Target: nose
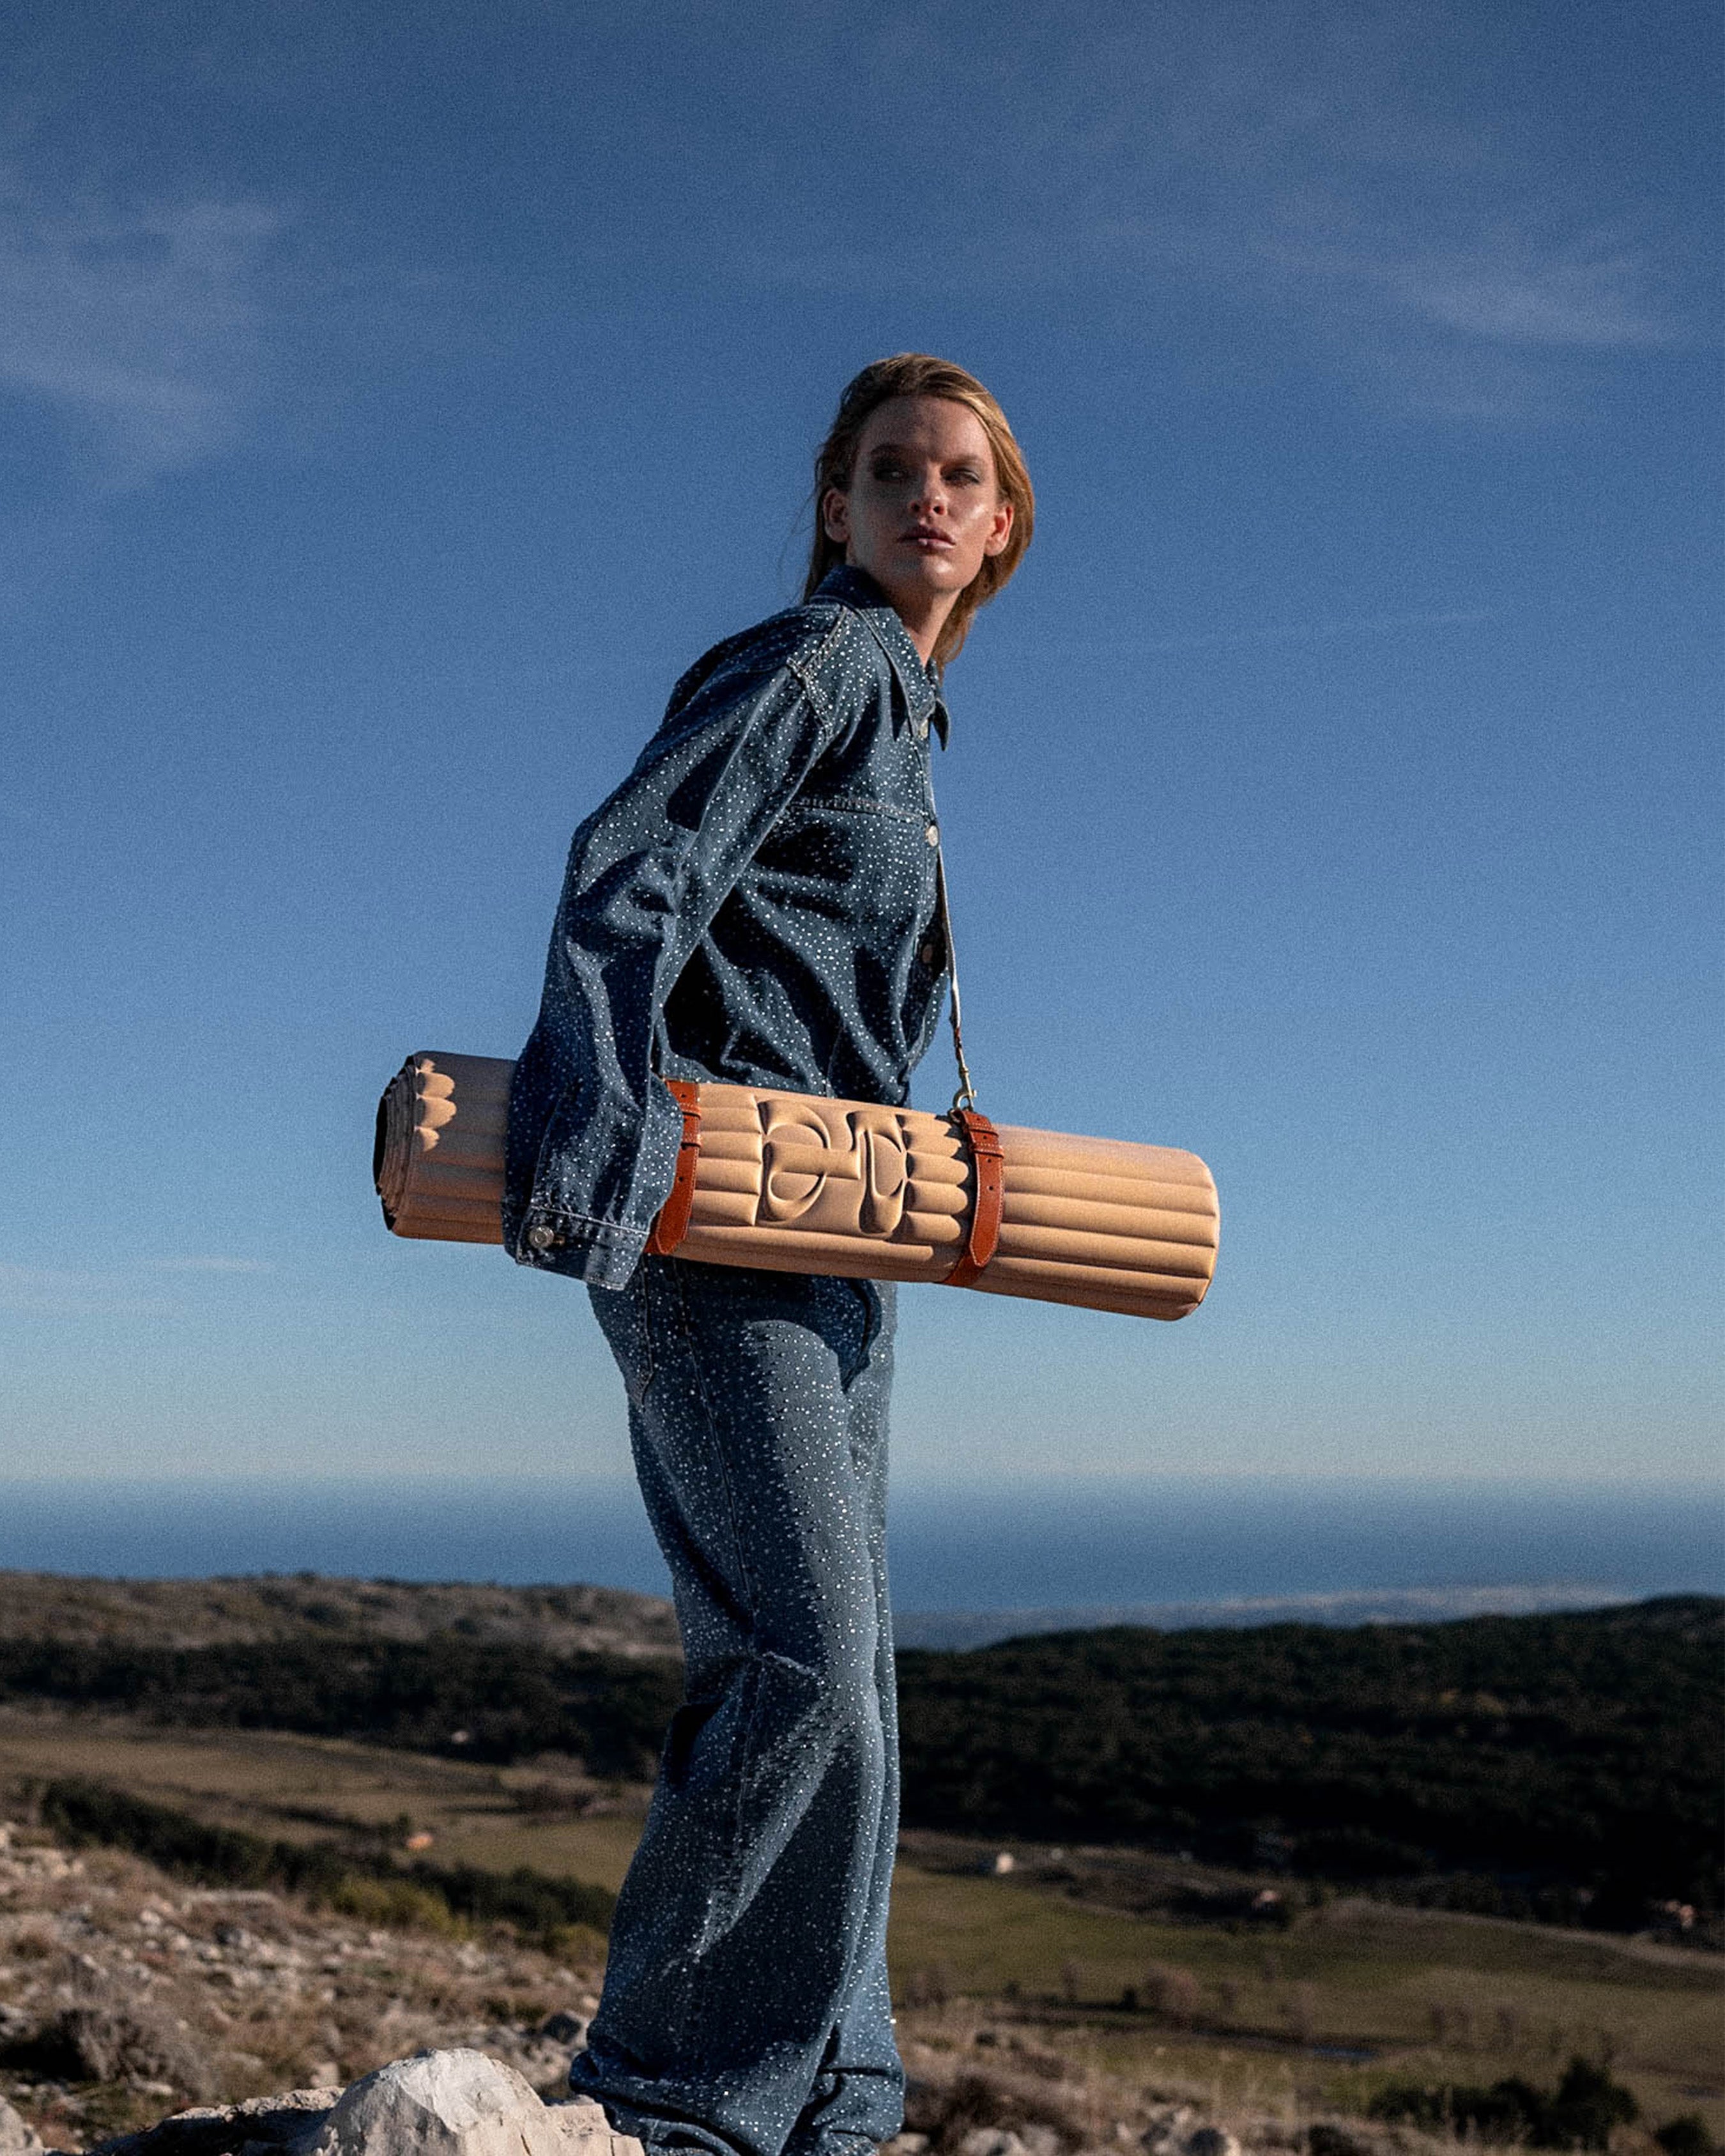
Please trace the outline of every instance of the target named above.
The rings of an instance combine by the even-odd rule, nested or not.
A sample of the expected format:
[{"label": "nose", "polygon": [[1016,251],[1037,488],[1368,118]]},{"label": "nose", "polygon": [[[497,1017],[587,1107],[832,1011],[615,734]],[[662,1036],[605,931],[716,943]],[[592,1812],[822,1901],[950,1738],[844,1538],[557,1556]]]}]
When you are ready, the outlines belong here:
[{"label": "nose", "polygon": [[924,467],[912,491],[911,508],[937,517],[945,516],[948,505],[948,496],[942,474],[938,465],[932,465]]}]

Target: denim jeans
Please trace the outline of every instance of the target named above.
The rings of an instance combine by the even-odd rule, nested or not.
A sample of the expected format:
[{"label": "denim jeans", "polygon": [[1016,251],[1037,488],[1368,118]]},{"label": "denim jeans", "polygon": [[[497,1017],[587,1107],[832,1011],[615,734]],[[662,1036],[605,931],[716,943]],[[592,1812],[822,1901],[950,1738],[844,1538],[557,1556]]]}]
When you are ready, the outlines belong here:
[{"label": "denim jeans", "polygon": [[687,1661],[686,1699],[673,1717],[643,1839],[619,1899],[602,2004],[570,2076],[576,2092],[601,2100],[616,2126],[655,2147],[710,2149],[717,2156],[848,2156],[900,2129],[903,2080],[893,2038],[884,1944],[897,1814],[897,1732],[885,1553],[887,1429],[895,1291],[891,1285],[720,1267],[648,1256],[623,1291],[592,1290],[593,1306],[624,1378],[639,1485],[671,1574]]}]

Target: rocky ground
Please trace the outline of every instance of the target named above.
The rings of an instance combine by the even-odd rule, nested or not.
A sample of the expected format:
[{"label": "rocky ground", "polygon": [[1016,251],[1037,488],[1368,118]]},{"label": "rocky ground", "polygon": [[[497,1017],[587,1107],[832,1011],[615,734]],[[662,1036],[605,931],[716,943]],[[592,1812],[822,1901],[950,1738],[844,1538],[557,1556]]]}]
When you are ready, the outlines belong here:
[{"label": "rocky ground", "polygon": [[[388,2063],[424,2051],[484,2056],[450,2072],[462,2118],[473,2108],[461,2075],[485,2074],[485,2058],[521,2077],[493,2076],[481,2103],[527,2106],[510,2148],[580,2147],[584,2156],[626,2156],[634,2145],[605,2134],[598,2114],[557,2105],[542,2120],[538,2097],[557,2098],[597,1997],[598,1969],[564,1964],[506,1936],[387,1929],[269,1892],[192,1890],[121,1852],[64,1851],[39,1829],[0,1822],[0,2150],[87,2150],[130,2136],[110,2156],[259,2156],[274,2148],[309,2150],[321,2132],[323,2156],[373,2156],[379,2096],[333,2110],[341,2090]],[[1240,2156],[1242,2148],[1322,2156],[1419,2156],[1431,2147],[1409,2133],[1343,2121],[1219,2112],[1201,2091],[1125,2083],[958,2000],[906,2012],[900,2035],[911,2081],[906,2129],[889,2156]],[[485,2156],[491,2141],[418,2124],[408,2133],[386,2104],[386,2143]],[[200,2108],[170,2133],[157,2123],[191,2105]]]},{"label": "rocky ground", "polygon": [[296,2087],[339,2087],[385,2062],[424,2047],[474,2046],[517,2068],[534,2087],[559,2089],[596,1997],[597,1970],[564,1966],[507,1937],[460,1938],[426,1931],[388,1930],[267,1892],[189,1889],[118,1851],[64,1852],[38,1832],[0,1824],[0,2092],[54,2147],[74,2149],[158,2117],[175,2103],[230,2102]]}]

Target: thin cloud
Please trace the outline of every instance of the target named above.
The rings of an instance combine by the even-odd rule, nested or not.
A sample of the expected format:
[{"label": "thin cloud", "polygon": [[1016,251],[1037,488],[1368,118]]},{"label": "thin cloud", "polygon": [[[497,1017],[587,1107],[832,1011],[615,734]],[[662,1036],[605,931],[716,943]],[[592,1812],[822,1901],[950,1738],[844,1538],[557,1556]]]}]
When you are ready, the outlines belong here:
[{"label": "thin cloud", "polygon": [[[1147,12],[1103,3],[1086,8],[1029,55],[996,55],[988,91],[997,160],[970,188],[957,177],[943,206],[948,229],[919,264],[898,244],[839,215],[814,250],[766,205],[742,274],[796,290],[1102,293],[1151,335],[1184,306],[1223,304],[1257,319],[1260,336],[1348,377],[1373,403],[1474,418],[1547,418],[1572,408],[1588,388],[1587,362],[1682,343],[1691,331],[1673,297],[1681,271],[1670,206],[1646,198],[1635,174],[1559,169],[1519,121],[1512,85],[1491,108],[1477,98],[1469,19],[1438,4],[1313,13],[1256,0],[1211,0]],[[959,18],[936,0],[918,13],[929,87],[908,89],[902,18],[876,30],[858,69],[861,90],[913,101],[939,91],[938,53]],[[869,198],[872,225],[896,231],[889,176]],[[999,187],[1003,164],[1023,183]]]},{"label": "thin cloud", "polygon": [[171,1271],[237,1275],[259,1274],[273,1270],[267,1261],[239,1257],[216,1255],[195,1255],[155,1259],[150,1261],[154,1270]]},{"label": "thin cloud", "polygon": [[0,389],[50,405],[96,452],[110,483],[133,484],[203,462],[231,446],[261,394],[264,367],[257,286],[261,259],[286,222],[280,211],[259,202],[211,198],[122,204],[88,196],[54,200],[13,172],[0,172]]},{"label": "thin cloud", "polygon": [[1224,271],[1267,280],[1295,302],[1327,308],[1348,285],[1390,330],[1424,323],[1440,333],[1480,345],[1597,351],[1646,347],[1674,341],[1678,326],[1658,298],[1659,253],[1628,180],[1588,199],[1574,192],[1574,175],[1548,172],[1517,133],[1511,105],[1492,112],[1447,90],[1476,33],[1471,23],[1439,3],[1384,10],[1362,8],[1317,24],[1304,13],[1250,6],[1205,17],[1199,48],[1188,39],[1160,81],[1180,105],[1173,160],[1149,152],[1143,177],[1158,190],[1147,224],[1193,260],[1209,254]]},{"label": "thin cloud", "polygon": [[174,1314],[179,1306],[165,1298],[138,1296],[134,1281],[124,1275],[0,1264],[0,1313],[64,1318],[162,1317]]},{"label": "thin cloud", "polygon": [[1589,349],[1620,349],[1669,344],[1676,331],[1647,296],[1647,259],[1636,250],[1592,234],[1543,250],[1534,236],[1524,234],[1486,236],[1471,254],[1393,264],[1382,273],[1386,289],[1399,302],[1442,327],[1471,336],[1502,343]]}]

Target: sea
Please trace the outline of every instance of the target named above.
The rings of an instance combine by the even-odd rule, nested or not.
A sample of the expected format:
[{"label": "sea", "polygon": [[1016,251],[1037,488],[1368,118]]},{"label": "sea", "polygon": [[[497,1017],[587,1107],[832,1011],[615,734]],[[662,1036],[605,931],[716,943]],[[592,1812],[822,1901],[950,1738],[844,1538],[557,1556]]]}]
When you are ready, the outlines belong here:
[{"label": "sea", "polygon": [[[894,1494],[889,1528],[896,1626],[901,1645],[970,1648],[1010,1635],[1112,1623],[1183,1628],[1299,1621],[1343,1625],[1601,1607],[1678,1593],[1725,1594],[1725,1486],[1704,1484],[1168,1476],[1047,1477],[960,1487],[902,1483]],[[669,1582],[632,1483],[573,1476],[562,1480],[0,1481],[0,1569],[133,1578],[292,1573],[522,1584],[586,1582],[663,1595]]]}]

